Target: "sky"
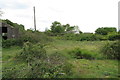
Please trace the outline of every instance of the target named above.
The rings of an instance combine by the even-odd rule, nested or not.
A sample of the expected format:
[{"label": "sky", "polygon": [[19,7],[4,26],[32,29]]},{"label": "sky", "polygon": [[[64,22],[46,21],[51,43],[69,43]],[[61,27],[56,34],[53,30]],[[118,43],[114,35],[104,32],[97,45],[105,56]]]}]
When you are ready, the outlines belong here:
[{"label": "sky", "polygon": [[8,19],[15,23],[22,24],[25,26],[25,29],[34,29],[33,10],[33,6],[37,7],[36,8],[36,22],[37,30],[42,31],[43,31],[47,28],[48,30],[52,24],[52,22],[57,21],[61,23],[62,24],[69,24],[72,26],[79,26],[79,29],[83,32],[94,32],[97,28],[102,27],[114,27],[118,28],[118,3],[120,0],[0,0],[0,7],[1,9],[4,13],[1,18],[4,19]]}]

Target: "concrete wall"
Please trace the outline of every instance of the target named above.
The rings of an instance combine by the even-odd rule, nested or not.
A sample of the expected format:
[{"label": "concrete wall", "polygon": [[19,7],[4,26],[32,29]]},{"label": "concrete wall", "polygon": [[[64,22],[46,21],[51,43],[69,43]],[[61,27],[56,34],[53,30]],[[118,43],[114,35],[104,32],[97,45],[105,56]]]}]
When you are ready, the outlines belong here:
[{"label": "concrete wall", "polygon": [[[19,30],[17,28],[15,28],[5,23],[2,23],[2,27],[0,27],[0,30],[2,30],[2,27],[7,27],[7,39],[11,39],[11,38],[18,38],[19,37]],[[2,31],[0,32],[1,35],[2,33],[6,33],[6,32],[3,32]],[[2,32],[2,33],[1,32]]]}]

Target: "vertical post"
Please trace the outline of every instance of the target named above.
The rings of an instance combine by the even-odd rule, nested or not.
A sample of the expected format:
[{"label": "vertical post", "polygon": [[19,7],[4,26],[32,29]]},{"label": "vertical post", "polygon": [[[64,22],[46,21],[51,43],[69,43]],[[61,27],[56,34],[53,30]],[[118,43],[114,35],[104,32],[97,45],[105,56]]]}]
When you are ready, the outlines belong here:
[{"label": "vertical post", "polygon": [[118,31],[120,31],[120,0],[118,3]]},{"label": "vertical post", "polygon": [[36,32],[36,21],[35,10],[35,6],[33,7],[34,11],[34,26]]}]

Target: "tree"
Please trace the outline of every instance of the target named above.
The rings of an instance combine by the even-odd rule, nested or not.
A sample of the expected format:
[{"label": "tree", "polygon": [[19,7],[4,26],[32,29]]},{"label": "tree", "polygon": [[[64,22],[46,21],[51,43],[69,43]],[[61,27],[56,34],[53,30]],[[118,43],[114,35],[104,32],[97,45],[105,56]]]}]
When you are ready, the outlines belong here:
[{"label": "tree", "polygon": [[67,24],[63,25],[59,22],[56,21],[52,23],[51,28],[51,32],[54,33],[58,33],[56,34],[61,33],[59,34],[64,33],[82,33],[79,29],[79,27],[77,26],[70,26],[70,24]]},{"label": "tree", "polygon": [[96,34],[107,35],[109,33],[113,32],[117,32],[116,28],[114,27],[101,27],[103,28],[98,28],[95,32]]},{"label": "tree", "polygon": [[74,30],[74,27],[72,27],[68,24],[62,26],[64,27],[66,32],[69,31],[70,31]]},{"label": "tree", "polygon": [[62,26],[60,22],[55,21],[55,22],[52,23],[51,28],[51,32],[56,33],[64,33],[65,29],[66,28]]}]

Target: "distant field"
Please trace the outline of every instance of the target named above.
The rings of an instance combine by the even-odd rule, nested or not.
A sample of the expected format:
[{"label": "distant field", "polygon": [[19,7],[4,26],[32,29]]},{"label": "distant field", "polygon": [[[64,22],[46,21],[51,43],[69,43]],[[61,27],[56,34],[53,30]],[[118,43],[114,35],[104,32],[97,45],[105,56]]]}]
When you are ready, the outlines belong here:
[{"label": "distant field", "polygon": [[[45,48],[47,50],[47,54],[49,54],[49,55],[55,52],[59,52],[68,58],[68,60],[72,65],[73,63],[73,69],[72,69],[74,73],[72,76],[67,76],[70,78],[117,78],[119,76],[118,73],[118,61],[116,60],[107,60],[103,59],[99,60],[93,60],[81,59],[77,59],[71,58],[71,56],[67,53],[71,50],[75,48],[79,48],[82,49],[98,54],[98,55],[101,54],[100,51],[103,46],[108,43],[113,43],[113,41],[69,41],[61,40],[57,40],[53,42],[47,44]],[[2,59],[3,63],[3,68],[5,67],[18,66],[19,68],[20,64],[14,63],[14,58],[18,52],[19,53],[21,50],[21,48],[19,47],[12,47],[8,49],[3,49]],[[25,64],[20,63],[23,65]]]}]

